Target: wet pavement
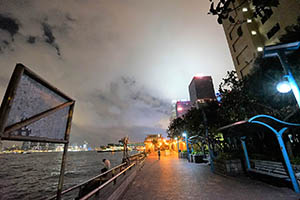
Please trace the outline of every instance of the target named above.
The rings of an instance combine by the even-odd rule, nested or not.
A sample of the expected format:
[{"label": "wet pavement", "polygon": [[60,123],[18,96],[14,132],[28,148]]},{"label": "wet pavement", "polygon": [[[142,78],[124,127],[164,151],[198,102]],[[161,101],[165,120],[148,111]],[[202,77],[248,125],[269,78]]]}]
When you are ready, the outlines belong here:
[{"label": "wet pavement", "polygon": [[191,200],[195,199],[200,200],[254,200],[258,199],[267,200],[296,200],[300,199],[300,195],[293,192],[293,190],[289,188],[282,188],[273,186],[260,181],[244,177],[226,177],[211,173],[210,167],[205,164],[188,163],[186,159],[179,159],[175,156],[162,156],[160,161],[156,158],[158,157],[154,155],[148,157],[143,168],[138,173],[135,179],[129,187],[121,200],[177,200],[186,199]]}]

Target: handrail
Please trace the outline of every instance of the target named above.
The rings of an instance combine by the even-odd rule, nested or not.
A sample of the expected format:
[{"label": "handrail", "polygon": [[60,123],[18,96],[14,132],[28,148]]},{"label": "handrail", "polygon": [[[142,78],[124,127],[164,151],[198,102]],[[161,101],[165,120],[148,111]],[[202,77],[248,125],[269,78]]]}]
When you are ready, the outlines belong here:
[{"label": "handrail", "polygon": [[[126,165],[128,164],[125,162],[121,164],[116,166],[109,170],[96,176],[89,179],[81,183],[71,187],[63,191],[62,191],[61,195],[63,195],[72,191],[92,181],[113,171]],[[130,156],[129,158],[132,158],[140,155],[144,155],[143,151],[142,153],[137,153]],[[48,200],[55,200],[57,196],[55,195],[52,196],[47,199]]]},{"label": "handrail", "polygon": [[[63,191],[62,191],[61,195],[65,194],[78,188],[88,183],[93,180],[105,175],[111,172],[116,169],[123,167],[123,166],[127,164],[125,163],[123,163],[119,165],[114,167],[111,169],[94,177],[91,178],[81,183],[71,187]],[[47,200],[51,200],[56,198],[56,195],[53,195],[53,196],[47,199]]]},{"label": "handrail", "polygon": [[135,165],[136,165],[136,163],[132,163],[132,164],[123,170],[112,178],[108,180],[108,181],[101,185],[97,188],[95,189],[91,192],[82,198],[79,199],[81,200],[86,200],[93,196],[93,195],[106,186],[110,183],[112,182],[128,170]]}]

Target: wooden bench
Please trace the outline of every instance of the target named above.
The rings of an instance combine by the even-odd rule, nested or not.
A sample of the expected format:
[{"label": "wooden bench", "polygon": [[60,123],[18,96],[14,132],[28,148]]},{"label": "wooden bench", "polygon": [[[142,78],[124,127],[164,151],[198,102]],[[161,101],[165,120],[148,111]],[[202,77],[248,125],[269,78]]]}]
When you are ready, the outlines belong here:
[{"label": "wooden bench", "polygon": [[[270,176],[275,177],[281,179],[289,180],[289,176],[285,168],[281,162],[268,161],[258,160],[250,160],[251,166],[253,168],[249,169],[248,170],[248,171],[261,174]],[[294,168],[294,170],[295,174],[299,172],[297,168]],[[300,178],[298,175],[297,179],[300,180]]]}]

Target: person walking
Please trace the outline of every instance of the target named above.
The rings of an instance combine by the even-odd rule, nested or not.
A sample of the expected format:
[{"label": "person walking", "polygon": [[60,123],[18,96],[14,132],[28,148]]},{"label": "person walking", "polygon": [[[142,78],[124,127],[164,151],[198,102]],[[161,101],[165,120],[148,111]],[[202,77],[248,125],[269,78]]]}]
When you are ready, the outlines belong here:
[{"label": "person walking", "polygon": [[160,156],[161,152],[160,151],[160,147],[158,150],[158,160],[160,160]]}]

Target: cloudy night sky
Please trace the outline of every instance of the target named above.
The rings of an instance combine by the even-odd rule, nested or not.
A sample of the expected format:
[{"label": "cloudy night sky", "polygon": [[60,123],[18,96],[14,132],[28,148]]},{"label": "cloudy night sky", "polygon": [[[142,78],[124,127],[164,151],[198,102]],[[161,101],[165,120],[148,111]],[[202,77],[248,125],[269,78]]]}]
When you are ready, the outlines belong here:
[{"label": "cloudy night sky", "polygon": [[22,63],[61,90],[76,100],[71,135],[71,142],[81,143],[85,140],[93,146],[108,143],[116,143],[121,137],[128,135],[131,141],[143,141],[147,134],[165,133],[168,125],[171,111],[171,100],[176,99],[188,99],[188,86],[194,74],[199,73],[212,76],[216,90],[227,70],[232,70],[233,66],[228,47],[222,27],[218,25],[215,18],[207,14],[209,6],[209,0],[57,0],[0,0],[0,98],[2,99],[16,63]]}]

